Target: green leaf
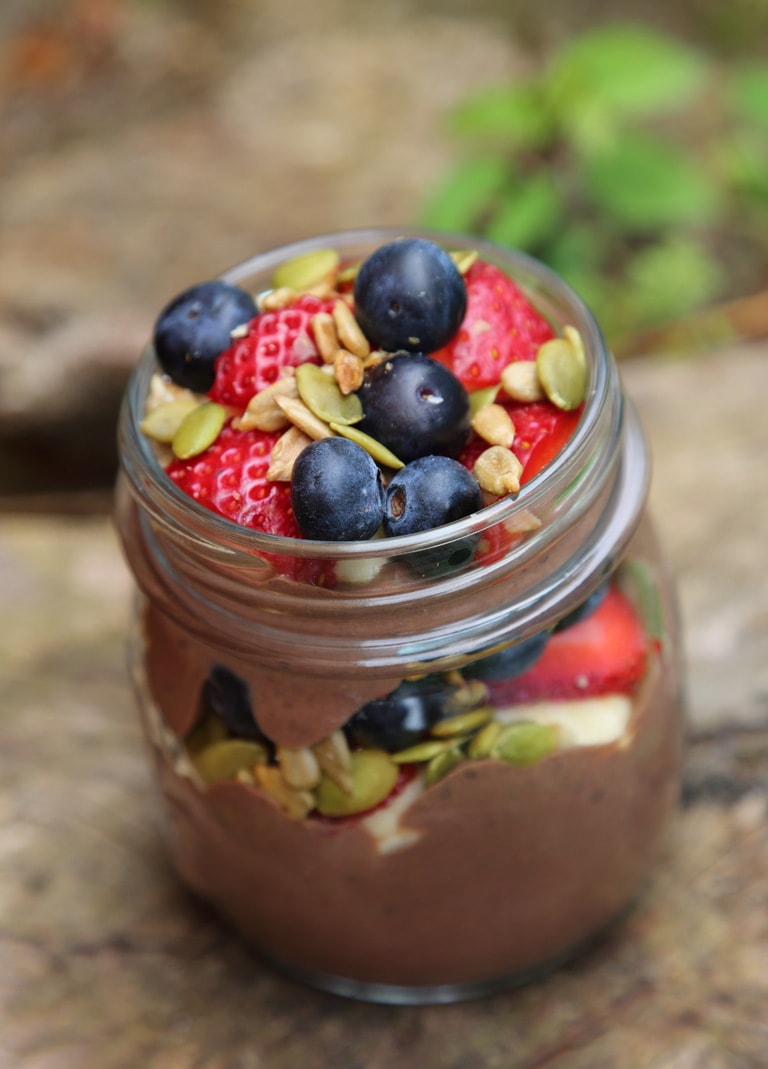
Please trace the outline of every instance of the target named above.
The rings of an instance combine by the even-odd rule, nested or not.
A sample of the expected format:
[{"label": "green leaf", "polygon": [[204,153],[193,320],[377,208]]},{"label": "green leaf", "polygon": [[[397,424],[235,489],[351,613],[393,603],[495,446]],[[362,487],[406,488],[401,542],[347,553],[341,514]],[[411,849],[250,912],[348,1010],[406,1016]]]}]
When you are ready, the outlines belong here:
[{"label": "green leaf", "polygon": [[499,158],[474,158],[456,166],[437,187],[425,205],[422,215],[423,225],[444,230],[467,231],[476,229],[478,220],[487,210],[510,179],[509,167]]},{"label": "green leaf", "polygon": [[688,102],[702,87],[707,75],[707,63],[696,51],[674,40],[637,25],[619,23],[597,28],[575,39],[561,51],[552,68],[551,79],[563,107],[568,111],[568,102],[587,98],[599,104],[609,118],[645,117],[675,111]]},{"label": "green leaf", "polygon": [[562,216],[561,198],[555,182],[550,175],[544,172],[530,176],[520,187],[508,194],[487,226],[487,234],[490,239],[503,245],[531,250],[545,242],[555,233]]},{"label": "green leaf", "polygon": [[725,283],[724,272],[719,262],[701,245],[693,239],[674,237],[656,243],[638,252],[628,264],[625,283],[637,317],[648,323],[657,323],[683,315],[705,305],[719,294]]},{"label": "green leaf", "polygon": [[748,122],[754,122],[768,127],[768,70],[762,65],[749,65],[735,69],[732,73],[732,81],[729,94],[729,101],[737,117]]},{"label": "green leaf", "polygon": [[505,146],[515,149],[527,149],[538,148],[547,143],[551,136],[553,127],[551,113],[545,96],[534,85],[517,85],[513,84],[487,88],[474,94],[470,99],[455,108],[451,117],[451,128],[456,134],[467,137],[503,140]]},{"label": "green leaf", "polygon": [[641,134],[627,135],[611,149],[585,161],[584,168],[585,186],[598,207],[612,215],[624,226],[632,231],[651,230],[659,226],[712,223],[718,219],[721,207],[721,193],[716,178],[708,173],[687,154],[672,144]]}]

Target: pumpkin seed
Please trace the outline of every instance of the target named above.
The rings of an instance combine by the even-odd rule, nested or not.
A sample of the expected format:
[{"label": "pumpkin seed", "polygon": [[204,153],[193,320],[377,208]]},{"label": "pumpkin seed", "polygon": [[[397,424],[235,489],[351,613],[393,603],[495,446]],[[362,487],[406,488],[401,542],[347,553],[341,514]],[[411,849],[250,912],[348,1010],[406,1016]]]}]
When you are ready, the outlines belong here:
[{"label": "pumpkin seed", "polygon": [[556,338],[546,342],[539,348],[536,359],[536,365],[540,382],[549,400],[563,411],[570,411],[580,406],[585,399],[587,386],[587,372],[586,363],[570,342],[562,338]]},{"label": "pumpkin seed", "polygon": [[334,421],[330,425],[332,430],[345,437],[355,442],[368,452],[376,462],[393,469],[399,469],[404,467],[404,463],[387,448],[370,436],[352,426],[340,424]]},{"label": "pumpkin seed", "polygon": [[479,254],[477,250],[456,250],[449,253],[461,275],[465,275],[473,264],[477,261]]},{"label": "pumpkin seed", "polygon": [[296,367],[296,379],[299,395],[309,409],[324,422],[348,426],[360,421],[364,415],[361,401],[355,393],[344,395],[333,377],[325,373],[314,364],[304,363]]},{"label": "pumpkin seed", "polygon": [[197,398],[179,398],[159,405],[148,412],[140,424],[140,430],[148,437],[158,442],[165,443],[171,443],[185,417],[201,405]]},{"label": "pumpkin seed", "polygon": [[325,816],[338,817],[360,813],[372,808],[384,800],[394,787],[399,775],[397,766],[386,752],[375,750],[359,750],[351,753],[349,773],[351,778],[351,790],[347,791],[327,775],[323,775],[316,789],[315,796],[318,811]]},{"label": "pumpkin seed", "polygon": [[495,402],[499,389],[499,385],[496,385],[472,391],[468,394],[470,409],[470,416],[474,417],[482,408]]},{"label": "pumpkin seed", "polygon": [[339,256],[337,251],[333,249],[319,249],[296,256],[283,262],[275,271],[273,277],[273,284],[276,288],[289,287],[296,291],[305,290],[324,281],[339,265]]},{"label": "pumpkin seed", "polygon": [[430,761],[439,754],[463,744],[466,740],[466,736],[439,739],[425,740],[391,755],[391,760],[397,764],[421,763]]},{"label": "pumpkin seed", "polygon": [[555,751],[558,747],[558,732],[556,726],[530,722],[521,722],[506,726],[497,738],[493,747],[492,754],[510,763],[521,766],[533,764]]},{"label": "pumpkin seed", "polygon": [[432,727],[431,734],[437,738],[447,738],[458,735],[468,734],[479,729],[491,719],[492,710],[489,706],[455,715],[440,721]]},{"label": "pumpkin seed", "polygon": [[361,260],[348,265],[338,271],[337,278],[337,285],[340,286],[347,283],[353,282],[356,278],[363,261]]},{"label": "pumpkin seed", "polygon": [[206,784],[236,779],[239,772],[252,770],[255,766],[267,764],[268,754],[266,748],[258,742],[241,739],[225,739],[207,746],[199,752],[189,754],[197,771]]},{"label": "pumpkin seed", "polygon": [[218,717],[208,714],[197,722],[185,737],[184,742],[190,755],[197,754],[205,748],[228,738],[228,733],[223,721]]},{"label": "pumpkin seed", "polygon": [[204,402],[192,411],[183,419],[172,440],[172,449],[175,456],[181,460],[196,456],[203,452],[216,440],[226,421],[229,413],[225,407],[214,402]]},{"label": "pumpkin seed", "polygon": [[456,767],[464,760],[464,755],[459,748],[452,748],[437,755],[428,763],[424,773],[426,787],[432,786],[445,776]]},{"label": "pumpkin seed", "polygon": [[474,735],[470,741],[468,747],[468,755],[474,759],[478,759],[490,756],[497,740],[503,730],[503,725],[497,721],[491,720]]}]

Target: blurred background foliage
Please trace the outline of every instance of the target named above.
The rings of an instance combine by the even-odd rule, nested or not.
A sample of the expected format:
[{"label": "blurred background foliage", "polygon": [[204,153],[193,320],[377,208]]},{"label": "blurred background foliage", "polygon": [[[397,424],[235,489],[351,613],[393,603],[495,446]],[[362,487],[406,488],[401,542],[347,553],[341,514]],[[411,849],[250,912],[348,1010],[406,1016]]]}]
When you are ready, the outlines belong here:
[{"label": "blurred background foliage", "polygon": [[458,162],[436,184],[424,208],[423,221],[432,226],[480,234],[506,245],[522,247],[564,275],[593,307],[615,349],[631,351],[650,328],[677,322],[703,308],[756,291],[764,279],[768,252],[768,67],[758,56],[722,54],[639,24],[620,22],[587,29],[557,46],[529,76],[481,89],[452,109],[446,129],[458,146]]}]

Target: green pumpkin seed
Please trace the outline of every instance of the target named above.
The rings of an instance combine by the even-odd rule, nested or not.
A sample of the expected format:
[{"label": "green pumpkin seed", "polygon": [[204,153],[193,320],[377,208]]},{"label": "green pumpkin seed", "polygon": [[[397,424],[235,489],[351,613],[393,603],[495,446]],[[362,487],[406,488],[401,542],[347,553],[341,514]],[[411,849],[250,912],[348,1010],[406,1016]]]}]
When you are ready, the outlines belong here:
[{"label": "green pumpkin seed", "polygon": [[493,755],[515,765],[523,766],[535,763],[547,756],[558,748],[558,729],[552,725],[527,722],[520,722],[506,726],[498,737],[493,747]]},{"label": "green pumpkin seed", "polygon": [[184,418],[174,436],[171,444],[174,455],[180,459],[187,459],[198,455],[206,450],[216,440],[228,417],[228,411],[224,406],[211,402],[205,402],[197,407]]},{"label": "green pumpkin seed", "polygon": [[556,338],[546,342],[539,348],[536,359],[538,375],[541,385],[550,401],[562,410],[569,411],[579,407],[585,399],[587,386],[587,371],[586,364],[573,345],[563,338]]},{"label": "green pumpkin seed", "polygon": [[502,724],[495,720],[491,720],[474,735],[471,739],[468,746],[468,756],[474,759],[481,759],[490,756],[499,737],[504,729]]},{"label": "green pumpkin seed", "polygon": [[470,407],[470,415],[472,419],[482,408],[495,402],[500,386],[496,385],[472,391],[468,395]]},{"label": "green pumpkin seed", "polygon": [[319,367],[310,363],[303,363],[296,368],[295,378],[300,398],[313,413],[326,423],[348,426],[360,421],[364,415],[361,401],[355,393],[343,395],[333,376],[326,373]]},{"label": "green pumpkin seed", "polygon": [[441,739],[425,740],[391,755],[391,759],[397,764],[422,763],[429,761],[446,751],[458,747],[466,741],[466,736],[461,737],[453,737],[449,739]]},{"label": "green pumpkin seed", "polygon": [[361,750],[350,753],[349,775],[351,779],[351,788],[348,792],[327,775],[323,775],[316,789],[315,797],[318,811],[325,816],[340,817],[364,812],[382,802],[390,793],[399,777],[398,768],[389,755],[382,751],[372,750]]},{"label": "green pumpkin seed", "polygon": [[239,773],[252,771],[256,765],[265,765],[268,761],[267,748],[255,741],[240,739],[226,739],[210,745],[199,752],[191,755],[193,763],[198,773],[205,783],[209,785],[218,782],[237,779]]},{"label": "green pumpkin seed", "polygon": [[363,261],[362,260],[349,264],[339,270],[337,276],[337,285],[340,286],[354,281],[356,278]]},{"label": "green pumpkin seed", "polygon": [[404,463],[387,448],[370,436],[354,427],[331,422],[330,426],[333,431],[355,442],[368,452],[376,462],[393,469],[399,469],[404,467]]},{"label": "green pumpkin seed", "polygon": [[275,271],[273,277],[273,284],[275,288],[290,288],[296,291],[306,290],[324,281],[339,265],[339,256],[337,251],[333,249],[320,249],[299,255],[283,262]]},{"label": "green pumpkin seed", "polygon": [[468,734],[479,729],[491,719],[492,710],[489,706],[462,713],[442,720],[432,727],[431,734],[438,738],[446,738],[458,735]]},{"label": "green pumpkin seed", "polygon": [[464,760],[464,755],[460,749],[456,748],[452,748],[441,753],[435,756],[427,765],[424,773],[425,783],[427,787],[432,786],[445,776],[456,767]]},{"label": "green pumpkin seed", "polygon": [[162,404],[148,412],[140,424],[140,430],[148,437],[158,442],[165,443],[171,443],[183,420],[200,405],[200,401],[194,398],[181,398]]},{"label": "green pumpkin seed", "polygon": [[214,715],[208,714],[196,723],[183,740],[190,755],[197,754],[207,747],[227,739],[228,735],[227,730],[222,720]]},{"label": "green pumpkin seed", "polygon": [[477,250],[456,250],[449,253],[461,275],[465,275],[473,264],[478,260],[479,254]]}]

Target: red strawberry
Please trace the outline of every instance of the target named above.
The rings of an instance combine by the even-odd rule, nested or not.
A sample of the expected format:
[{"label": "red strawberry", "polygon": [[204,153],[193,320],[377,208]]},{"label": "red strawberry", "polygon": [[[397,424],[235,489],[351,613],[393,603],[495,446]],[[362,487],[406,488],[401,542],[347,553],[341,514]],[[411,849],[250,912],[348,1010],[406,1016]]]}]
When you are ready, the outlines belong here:
[{"label": "red strawberry", "polygon": [[497,266],[477,260],[466,274],[467,310],[460,330],[450,344],[432,355],[451,369],[470,391],[499,383],[501,370],[512,361],[533,360],[541,344],[555,336],[551,325],[532,305],[517,286]]},{"label": "red strawberry", "polygon": [[[554,457],[567,442],[578,422],[580,411],[564,412],[548,401],[526,403],[512,402],[502,398],[498,401],[508,411],[515,428],[515,437],[511,448],[523,465],[524,470],[521,482],[526,482]],[[487,442],[473,434],[459,456],[459,461],[471,470],[478,457],[488,446]]]},{"label": "red strawberry", "polygon": [[613,693],[631,693],[644,674],[649,650],[649,640],[631,603],[617,588],[612,587],[599,607],[582,621],[551,636],[541,657],[530,670],[513,679],[488,683],[491,700],[499,705],[551,699],[574,699]]},{"label": "red strawberry", "polygon": [[167,469],[168,474],[184,492],[209,509],[243,526],[290,537],[300,537],[291,506],[289,483],[269,482],[265,479],[273,446],[281,435],[256,430],[239,431],[227,425],[213,444],[201,454],[186,460],[174,460]]},{"label": "red strawberry", "polygon": [[280,310],[262,312],[251,321],[248,335],[236,341],[216,359],[215,381],[208,395],[215,401],[221,404],[243,409],[254,394],[268,386],[277,379],[281,368],[307,362],[319,363],[319,355],[312,333],[310,323],[313,316],[322,311],[331,312],[334,302],[304,294],[289,306]]}]

